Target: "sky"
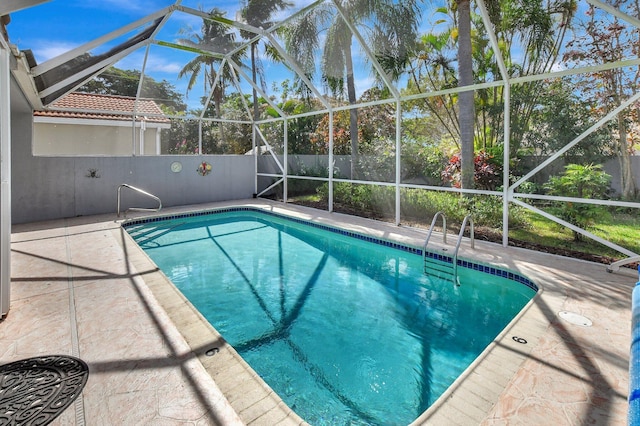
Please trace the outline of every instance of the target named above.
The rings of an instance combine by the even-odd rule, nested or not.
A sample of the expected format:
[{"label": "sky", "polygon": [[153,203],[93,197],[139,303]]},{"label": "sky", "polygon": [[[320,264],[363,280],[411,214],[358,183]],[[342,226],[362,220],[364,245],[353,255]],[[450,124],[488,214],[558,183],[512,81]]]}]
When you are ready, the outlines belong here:
[{"label": "sky", "polygon": [[[16,45],[21,50],[31,50],[39,64],[81,45],[105,35],[152,13],[174,4],[176,0],[53,0],[11,14],[11,21],[7,27],[11,43]],[[144,72],[158,81],[167,80],[178,92],[185,93],[187,88],[187,78],[178,78],[178,73],[189,60],[193,58],[193,54],[154,45],[149,51]],[[157,38],[172,43],[198,30],[203,22],[199,17],[176,11],[162,28]],[[227,12],[226,18],[234,19],[243,4],[237,1],[183,0],[180,4],[186,7],[208,11],[214,6]],[[365,61],[362,49],[354,49],[356,68],[357,89],[359,94],[370,87],[375,79],[370,66]],[[268,80],[266,86],[270,94],[278,95],[270,89],[286,79],[293,79],[294,75],[284,67],[265,59],[261,62]],[[424,0],[421,33],[427,33],[444,15],[434,12],[443,0]],[[145,60],[146,49],[138,49],[115,65],[119,68],[141,70]],[[189,92],[185,101],[193,108],[198,108],[201,97],[205,95],[203,83],[198,83]],[[274,17],[274,21],[285,19],[294,11],[311,4],[311,0],[289,0],[295,5],[286,12]],[[243,92],[250,93],[252,88],[246,83],[241,85]],[[578,5],[583,11],[587,3],[583,0]],[[121,42],[132,34],[127,34],[113,44]],[[317,87],[322,87],[321,83],[315,80]],[[92,53],[101,53],[100,47]]]},{"label": "sky", "polygon": [[[20,50],[31,50],[39,64],[118,29],[175,3],[171,0],[53,0],[33,7],[12,13],[10,22],[7,29],[11,43],[16,45]],[[187,78],[177,79],[177,74],[194,55],[176,50],[154,46],[150,49],[144,72],[158,81],[165,80],[172,84],[178,92],[186,92]],[[171,42],[186,38],[190,32],[196,32],[201,28],[202,21],[199,17],[176,11],[162,28],[158,36],[161,40]],[[234,19],[237,11],[242,7],[241,3],[233,1],[224,1],[182,0],[181,5],[195,9],[208,10],[215,7],[227,12],[226,17]],[[145,49],[139,49],[116,64],[117,68],[141,70],[145,60]],[[187,103],[193,107],[198,107],[201,98],[205,93],[198,83],[188,94]],[[127,38],[131,32],[117,40],[120,42]],[[271,74],[282,76],[282,69]],[[264,63],[265,71],[269,70],[270,63]],[[245,84],[243,90],[251,90],[250,86]],[[93,53],[100,53],[101,49],[97,48]]]},{"label": "sky", "polygon": [[[69,49],[109,33],[161,9],[173,5],[176,0],[52,0],[11,14],[11,22],[7,28],[12,42],[20,47],[32,49],[39,63]],[[240,3],[233,1],[221,1],[183,0],[180,4],[186,7],[205,10],[215,7],[228,12],[226,17],[233,18],[236,11],[241,7]],[[180,29],[190,26],[196,29],[202,24],[200,18],[180,13],[174,13],[173,17],[165,26],[164,34],[178,38]]]},{"label": "sky", "polygon": [[[176,0],[53,0],[11,14],[11,22],[7,27],[11,43],[16,45],[21,50],[31,50],[39,64],[118,29],[163,8],[175,4]],[[170,49],[154,46],[150,49],[144,72],[158,81],[166,80],[173,85],[178,92],[185,93],[187,89],[187,78],[178,79],[177,74],[194,55]],[[186,38],[185,32],[197,32],[203,22],[200,18],[186,13],[174,12],[157,37],[164,41],[175,42],[181,38]],[[207,11],[214,7],[224,10],[227,18],[234,19],[243,5],[242,1],[181,0],[180,5]],[[355,46],[356,80],[357,95],[361,94],[374,84],[375,76],[361,49]],[[293,80],[294,74],[281,65],[263,58],[262,64],[267,80],[265,86],[269,89],[280,86],[285,79]],[[140,49],[116,64],[117,68],[141,70],[145,59],[145,49]],[[185,99],[191,108],[199,108],[201,97],[205,95],[203,81],[192,88]],[[286,19],[291,13],[311,4],[313,0],[288,0],[294,6],[272,19],[278,21]],[[431,25],[432,13],[426,13],[425,25]],[[441,0],[424,0],[435,8]],[[318,77],[314,82],[320,91],[325,92]],[[252,92],[249,84],[241,84],[246,94]],[[271,90],[269,94],[280,96]],[[100,53],[99,49],[92,53]]]}]

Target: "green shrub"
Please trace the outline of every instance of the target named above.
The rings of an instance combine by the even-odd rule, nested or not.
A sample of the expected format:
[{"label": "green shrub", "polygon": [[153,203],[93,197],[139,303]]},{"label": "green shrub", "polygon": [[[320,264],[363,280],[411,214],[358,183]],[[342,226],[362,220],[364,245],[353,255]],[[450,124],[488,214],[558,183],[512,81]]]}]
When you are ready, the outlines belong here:
[{"label": "green shrub", "polygon": [[[577,198],[596,199],[602,199],[606,197],[609,191],[611,176],[604,172],[601,165],[590,165],[569,164],[562,175],[550,177],[549,182],[544,186],[548,194],[552,195]],[[591,204],[558,201],[553,203],[551,211],[562,219],[578,227],[586,229],[594,223],[595,219],[606,213],[606,209],[600,206]],[[573,231],[574,241],[582,241],[582,234]]]},{"label": "green shrub", "polygon": [[[315,194],[320,186],[324,184],[322,181],[303,179],[296,179],[295,176],[324,177],[324,178],[328,177],[329,172],[326,164],[317,163],[313,165],[306,165],[295,158],[291,160],[289,173],[294,176],[288,178],[288,196],[295,196]],[[278,196],[282,197],[282,188],[280,185],[276,190]],[[334,170],[334,177],[339,177],[337,170]],[[277,178],[273,178],[273,182],[275,182]]]},{"label": "green shrub", "polygon": [[[403,188],[400,193],[401,197],[401,216],[428,225],[437,211],[443,211],[448,223],[459,226],[467,214],[471,214],[476,226],[483,226],[500,229],[502,225],[502,198],[495,196],[485,196],[463,197],[455,193]],[[335,182],[334,187],[334,202],[361,212],[368,212],[380,215],[392,215],[395,207],[395,188],[378,186]],[[523,208],[516,206],[510,206],[509,223],[510,228],[528,228],[527,216],[522,214]],[[324,201],[328,201],[328,183],[318,187],[318,194]]]}]

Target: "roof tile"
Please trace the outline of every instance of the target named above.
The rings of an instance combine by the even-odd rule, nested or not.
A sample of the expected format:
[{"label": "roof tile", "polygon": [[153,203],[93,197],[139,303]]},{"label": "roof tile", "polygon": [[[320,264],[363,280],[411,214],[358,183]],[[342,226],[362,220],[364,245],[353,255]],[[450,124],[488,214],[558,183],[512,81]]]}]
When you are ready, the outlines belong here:
[{"label": "roof tile", "polygon": [[171,120],[165,117],[155,117],[147,115],[162,115],[163,113],[157,103],[149,99],[139,99],[136,106],[136,98],[121,96],[72,92],[52,103],[47,110],[34,111],[34,116],[49,117],[76,118],[92,119],[115,120],[131,120],[131,115],[135,108],[137,117],[145,117],[144,120],[150,122],[167,123]]}]

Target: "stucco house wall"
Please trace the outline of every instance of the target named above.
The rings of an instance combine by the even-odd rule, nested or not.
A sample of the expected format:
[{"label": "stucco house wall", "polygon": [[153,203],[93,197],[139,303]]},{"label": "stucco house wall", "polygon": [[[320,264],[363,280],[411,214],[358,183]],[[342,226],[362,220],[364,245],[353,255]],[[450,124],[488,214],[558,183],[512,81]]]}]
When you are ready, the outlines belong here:
[{"label": "stucco house wall", "polygon": [[[141,131],[140,124],[134,129],[131,122],[127,123],[103,120],[79,120],[63,122],[43,122],[40,117],[35,117],[33,133],[33,154],[44,156],[68,155],[85,156],[95,155],[100,156],[109,155],[118,156],[141,155],[160,155],[160,128],[147,128]],[[142,134],[143,146],[139,145]]]},{"label": "stucco house wall", "polygon": [[165,116],[160,106],[150,99],[137,99],[132,97],[76,92],[72,92],[50,104],[48,109],[33,111],[33,154],[45,156],[61,156],[80,155],[96,156],[161,155],[161,129],[170,129],[172,123]]},{"label": "stucco house wall", "polygon": [[[33,111],[18,85],[12,80],[11,89],[12,110],[11,123],[11,217],[13,224],[106,213],[116,215],[118,186],[123,183],[134,185],[159,197],[165,207],[227,200],[251,198],[255,191],[255,174],[254,157],[241,155],[217,156],[176,155],[168,156],[34,156],[32,150],[34,127]],[[137,207],[157,207],[157,202],[130,191],[122,190],[122,208]],[[212,171],[204,176],[198,173],[198,167],[204,160],[212,165]],[[182,168],[179,172],[172,171],[172,162],[181,162]]]}]

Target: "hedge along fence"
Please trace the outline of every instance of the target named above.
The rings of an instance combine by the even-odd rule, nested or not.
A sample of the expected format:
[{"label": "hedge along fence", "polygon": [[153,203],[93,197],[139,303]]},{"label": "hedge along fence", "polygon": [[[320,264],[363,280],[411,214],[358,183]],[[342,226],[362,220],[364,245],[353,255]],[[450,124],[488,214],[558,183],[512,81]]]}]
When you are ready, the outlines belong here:
[{"label": "hedge along fence", "polygon": [[[475,226],[485,226],[499,229],[502,225],[502,197],[486,195],[469,197],[463,197],[455,193],[406,188],[401,188],[400,192],[401,200],[401,215],[405,220],[423,222],[428,223],[436,212],[443,211],[449,224],[460,225],[467,214],[473,215]],[[381,186],[335,182],[334,187],[334,203],[351,209],[355,211],[378,216],[393,216],[395,207],[395,187]],[[529,226],[521,207],[511,206],[509,214],[510,228],[525,228]],[[328,187],[326,183],[318,188],[318,194],[323,201],[328,201]]]}]

